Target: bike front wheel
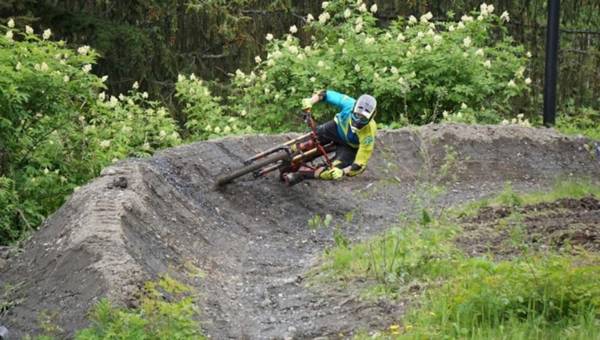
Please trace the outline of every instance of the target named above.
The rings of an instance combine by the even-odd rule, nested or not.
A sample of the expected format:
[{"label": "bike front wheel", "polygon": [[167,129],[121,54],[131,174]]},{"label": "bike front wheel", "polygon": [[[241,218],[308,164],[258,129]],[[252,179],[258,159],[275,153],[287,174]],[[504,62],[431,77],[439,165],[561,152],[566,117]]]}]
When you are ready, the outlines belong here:
[{"label": "bike front wheel", "polygon": [[239,168],[234,170],[229,173],[220,175],[216,180],[216,186],[219,187],[223,186],[244,175],[253,172],[271,164],[288,159],[289,159],[289,155],[285,153],[281,153],[262,159],[260,159],[248,165]]}]

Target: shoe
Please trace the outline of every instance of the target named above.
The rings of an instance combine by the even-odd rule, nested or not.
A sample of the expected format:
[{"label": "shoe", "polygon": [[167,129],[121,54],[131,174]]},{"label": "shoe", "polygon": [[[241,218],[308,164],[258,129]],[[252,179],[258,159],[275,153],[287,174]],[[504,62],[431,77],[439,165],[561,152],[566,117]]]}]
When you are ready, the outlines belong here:
[{"label": "shoe", "polygon": [[295,172],[293,173],[288,173],[283,176],[284,182],[285,182],[287,186],[292,186],[299,183],[300,182],[304,179],[304,177],[301,173]]}]

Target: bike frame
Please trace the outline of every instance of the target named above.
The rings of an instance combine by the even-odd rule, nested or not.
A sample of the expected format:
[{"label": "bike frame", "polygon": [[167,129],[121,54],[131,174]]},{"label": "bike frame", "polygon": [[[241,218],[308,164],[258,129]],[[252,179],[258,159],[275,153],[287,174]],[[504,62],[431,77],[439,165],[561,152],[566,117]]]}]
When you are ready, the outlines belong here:
[{"label": "bike frame", "polygon": [[[322,156],[329,167],[331,167],[331,161],[327,153],[334,151],[336,146],[332,143],[323,145],[319,142],[316,125],[310,110],[305,110],[303,113],[306,124],[310,127],[311,131],[298,137],[259,153],[243,161],[244,166],[238,169],[232,171],[217,178],[216,183],[217,186],[222,186],[243,175],[248,173],[253,172],[255,178],[263,176],[275,170],[279,170],[281,174],[298,171],[300,167],[317,158]],[[310,141],[308,150],[302,150],[301,144]],[[298,145],[296,152],[292,152],[292,145]]]}]

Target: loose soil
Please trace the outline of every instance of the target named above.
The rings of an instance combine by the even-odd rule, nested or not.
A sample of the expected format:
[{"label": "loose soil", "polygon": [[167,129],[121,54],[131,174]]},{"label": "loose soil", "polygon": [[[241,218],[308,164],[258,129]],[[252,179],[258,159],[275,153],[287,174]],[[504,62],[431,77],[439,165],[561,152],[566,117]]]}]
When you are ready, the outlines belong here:
[{"label": "loose soil", "polygon": [[[42,321],[57,326],[53,331],[60,338],[71,338],[75,331],[88,325],[87,311],[103,296],[120,305],[135,307],[141,284],[166,273],[193,286],[198,293],[201,323],[207,335],[217,339],[302,339],[346,337],[362,329],[383,329],[402,318],[404,305],[380,301],[364,301],[340,286],[307,287],[305,275],[316,264],[322,252],[333,244],[331,228],[310,229],[307,221],[316,215],[332,214],[333,219],[352,240],[367,238],[395,223],[399,214],[411,210],[411,196],[420,181],[441,180],[447,191],[435,204],[445,207],[482,198],[501,191],[506,181],[511,181],[516,190],[528,191],[546,188],[558,177],[600,177],[600,164],[587,150],[588,140],[562,136],[551,130],[504,126],[433,125],[420,128],[379,132],[375,153],[367,171],[361,176],[336,182],[308,181],[288,189],[273,176],[262,179],[243,178],[220,190],[214,190],[214,178],[223,172],[240,166],[243,159],[296,135],[235,137],[196,143],[160,152],[151,159],[123,161],[105,169],[100,177],[77,191],[18,252],[4,251],[0,263],[0,325],[6,326],[15,338],[43,333]],[[448,152],[455,152],[456,164],[449,164]],[[353,211],[353,222],[345,222],[344,215]],[[547,230],[548,222],[540,222],[539,230]]]},{"label": "loose soil", "polygon": [[483,209],[473,218],[463,219],[462,224],[464,232],[457,238],[457,244],[468,254],[474,256],[490,255],[499,259],[508,259],[528,251],[543,251],[547,250],[571,252],[575,252],[583,250],[591,252],[600,252],[600,201],[595,197],[590,196],[579,199],[565,198],[553,202],[530,205],[515,208],[509,207],[488,207]]}]

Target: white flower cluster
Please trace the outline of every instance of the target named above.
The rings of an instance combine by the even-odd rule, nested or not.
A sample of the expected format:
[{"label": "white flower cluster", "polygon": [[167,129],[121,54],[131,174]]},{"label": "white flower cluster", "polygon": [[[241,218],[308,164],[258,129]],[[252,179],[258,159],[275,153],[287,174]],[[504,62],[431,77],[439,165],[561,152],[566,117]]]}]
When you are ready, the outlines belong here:
[{"label": "white flower cluster", "polygon": [[506,11],[505,11],[501,14],[500,19],[505,22],[509,22],[510,21],[510,17],[508,12]]},{"label": "white flower cluster", "polygon": [[34,66],[35,70],[39,71],[44,72],[48,71],[49,67],[48,66],[45,62],[42,62],[42,64],[35,64]]},{"label": "white flower cluster", "polygon": [[85,45],[78,48],[77,51],[80,55],[86,55],[88,54],[90,50],[90,46],[86,45]]},{"label": "white flower cluster", "polygon": [[470,22],[473,21],[473,17],[472,16],[464,15],[461,18],[461,22],[464,23]]},{"label": "white flower cluster", "polygon": [[319,21],[319,23],[324,24],[329,20],[331,16],[330,15],[328,12],[324,12],[320,14],[318,19]]},{"label": "white flower cluster", "polygon": [[362,17],[358,17],[355,22],[354,32],[359,33],[362,31],[363,27],[363,21]]},{"label": "white flower cluster", "polygon": [[509,125],[507,124],[519,125],[527,127],[531,127],[531,124],[528,119],[524,119],[524,114],[518,114],[516,118],[513,118],[509,121],[506,119],[501,122],[502,125]]},{"label": "white flower cluster", "polygon": [[480,6],[480,15],[478,16],[478,20],[482,20],[486,17],[493,13],[494,9],[495,9],[493,5],[487,5],[486,3],[482,3]]},{"label": "white flower cluster", "polygon": [[471,38],[467,36],[467,37],[463,39],[463,45],[467,48],[469,48],[470,47],[472,42]]},{"label": "white flower cluster", "polygon": [[433,14],[431,12],[427,12],[427,13],[421,16],[420,18],[420,22],[423,23],[429,23],[429,19],[430,21],[433,17]]},{"label": "white flower cluster", "polygon": [[525,67],[521,66],[515,73],[515,77],[519,78],[523,78],[524,77]]}]

